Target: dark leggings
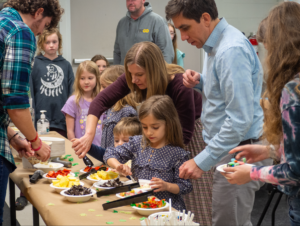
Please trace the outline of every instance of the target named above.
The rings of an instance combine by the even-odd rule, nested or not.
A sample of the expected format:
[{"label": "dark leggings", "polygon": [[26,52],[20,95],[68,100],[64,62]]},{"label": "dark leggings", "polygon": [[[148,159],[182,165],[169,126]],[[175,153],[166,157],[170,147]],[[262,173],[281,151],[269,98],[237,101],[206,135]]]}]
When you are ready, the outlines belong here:
[{"label": "dark leggings", "polygon": [[104,163],[103,157],[105,153],[105,149],[99,146],[92,144],[92,145],[88,153],[90,155],[96,159]]}]

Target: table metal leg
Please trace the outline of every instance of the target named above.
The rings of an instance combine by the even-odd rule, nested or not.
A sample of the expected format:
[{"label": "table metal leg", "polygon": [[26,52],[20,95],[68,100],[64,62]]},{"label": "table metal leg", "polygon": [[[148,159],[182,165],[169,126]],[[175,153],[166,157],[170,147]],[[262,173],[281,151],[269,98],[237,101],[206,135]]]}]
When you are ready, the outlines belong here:
[{"label": "table metal leg", "polygon": [[9,178],[9,185],[10,201],[10,214],[11,226],[17,226],[16,214],[15,197],[15,184],[11,178]]},{"label": "table metal leg", "polygon": [[262,214],[261,215],[257,224],[257,226],[260,226],[263,220],[268,209],[275,194],[277,190],[275,187],[274,187],[268,200],[266,205],[265,206],[265,207]]},{"label": "table metal leg", "polygon": [[274,207],[273,206],[272,217],[272,226],[275,226],[275,213],[281,199],[283,194],[282,192],[279,192],[279,195]]},{"label": "table metal leg", "polygon": [[33,211],[33,226],[39,226],[39,213],[35,207],[33,206],[32,205]]}]

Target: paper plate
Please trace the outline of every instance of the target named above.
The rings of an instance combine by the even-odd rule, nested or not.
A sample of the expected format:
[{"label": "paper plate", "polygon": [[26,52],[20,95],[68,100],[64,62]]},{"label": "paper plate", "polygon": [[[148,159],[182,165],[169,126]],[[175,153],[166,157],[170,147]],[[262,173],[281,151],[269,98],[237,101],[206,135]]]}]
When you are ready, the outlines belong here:
[{"label": "paper plate", "polygon": [[[230,174],[234,172],[226,172],[222,169],[227,167],[227,164],[222,164],[224,165],[219,165],[216,169],[221,172]],[[256,166],[252,164],[249,164],[245,163],[245,165]]]}]

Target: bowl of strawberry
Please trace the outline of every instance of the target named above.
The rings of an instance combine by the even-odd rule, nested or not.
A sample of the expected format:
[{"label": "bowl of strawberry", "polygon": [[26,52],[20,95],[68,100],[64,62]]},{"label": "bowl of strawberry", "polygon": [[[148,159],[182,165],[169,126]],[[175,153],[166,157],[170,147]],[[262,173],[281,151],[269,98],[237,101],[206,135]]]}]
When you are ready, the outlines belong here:
[{"label": "bowl of strawberry", "polygon": [[108,168],[103,165],[102,166],[92,167],[90,167],[88,166],[83,169],[80,170],[80,172],[85,173],[89,172],[93,169],[97,171],[98,170],[101,168],[104,168],[102,169],[106,168],[105,171],[110,171],[110,168]]},{"label": "bowl of strawberry", "polygon": [[70,171],[72,170],[64,169],[63,170],[59,170],[55,172],[56,171],[49,171],[48,173],[43,175],[43,178],[48,179],[46,180],[50,183],[52,183],[52,180],[56,180],[56,178],[58,175],[65,176],[69,175],[69,174],[73,176],[75,176],[75,174]]}]

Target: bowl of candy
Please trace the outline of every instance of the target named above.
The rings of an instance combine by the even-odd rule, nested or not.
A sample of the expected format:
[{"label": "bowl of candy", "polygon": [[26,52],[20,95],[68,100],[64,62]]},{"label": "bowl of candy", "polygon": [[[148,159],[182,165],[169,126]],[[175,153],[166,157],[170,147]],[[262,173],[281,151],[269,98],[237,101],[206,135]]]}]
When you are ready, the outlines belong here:
[{"label": "bowl of candy", "polygon": [[97,173],[92,174],[87,177],[87,179],[95,182],[99,181],[103,181],[107,182],[111,180],[113,180],[119,178],[119,174],[112,171],[97,171]]},{"label": "bowl of candy", "polygon": [[83,185],[85,184],[75,177],[71,176],[72,175],[64,176],[58,175],[55,181],[54,179],[50,185],[50,187],[54,188],[57,193],[59,193],[63,190],[70,188],[75,185]]},{"label": "bowl of candy", "polygon": [[95,190],[84,187],[82,185],[78,185],[78,186],[75,185],[70,188],[62,191],[61,190],[60,194],[65,197],[68,201],[77,203],[78,202],[86,202],[90,200],[90,199],[96,192]]},{"label": "bowl of candy", "polygon": [[111,189],[113,188],[122,186],[126,184],[126,182],[121,182],[119,178],[117,178],[112,180],[106,181],[101,180],[94,183],[93,186],[98,189]]},{"label": "bowl of candy", "polygon": [[68,176],[69,175],[74,177],[76,175],[70,171],[72,170],[64,169],[63,170],[59,170],[55,172],[56,171],[49,171],[49,172],[44,174],[43,177],[43,178],[47,179],[48,182],[51,183],[53,182],[54,179],[55,181],[58,175],[64,176]]},{"label": "bowl of candy", "polygon": [[157,212],[161,212],[168,208],[169,204],[164,199],[162,200],[157,199],[156,197],[150,196],[149,198],[148,196],[148,201],[140,203],[135,203],[131,204],[131,207],[136,210],[137,210],[138,213],[142,215],[148,216],[152,214]]}]

